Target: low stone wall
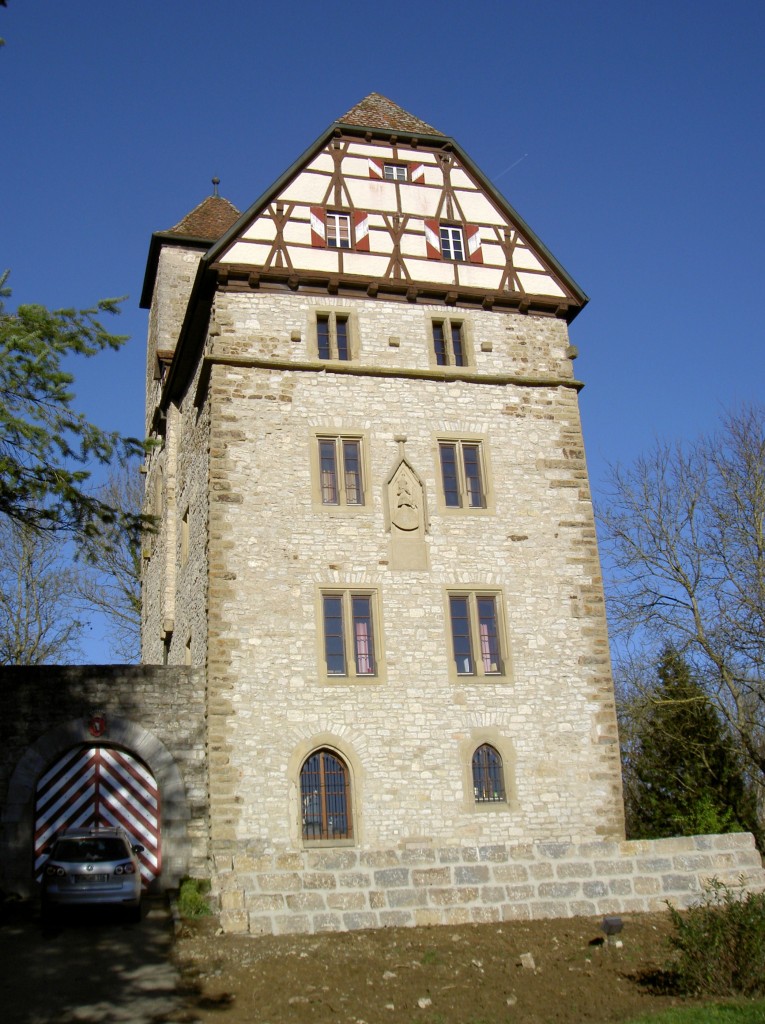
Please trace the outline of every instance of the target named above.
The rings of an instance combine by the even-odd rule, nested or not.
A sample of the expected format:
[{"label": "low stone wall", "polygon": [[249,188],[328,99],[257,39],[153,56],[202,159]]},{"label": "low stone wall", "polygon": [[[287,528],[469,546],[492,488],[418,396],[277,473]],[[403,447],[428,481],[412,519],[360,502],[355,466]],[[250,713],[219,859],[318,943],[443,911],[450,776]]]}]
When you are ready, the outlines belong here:
[{"label": "low stone wall", "polygon": [[666,899],[682,909],[698,898],[705,880],[715,877],[731,885],[743,880],[750,890],[765,891],[765,869],[749,833],[651,840],[590,842],[585,844],[545,843],[366,851],[349,848],[316,849],[280,854],[217,854],[214,884],[220,903],[222,925],[226,930],[262,934],[309,933],[387,927],[448,925],[662,910]]}]

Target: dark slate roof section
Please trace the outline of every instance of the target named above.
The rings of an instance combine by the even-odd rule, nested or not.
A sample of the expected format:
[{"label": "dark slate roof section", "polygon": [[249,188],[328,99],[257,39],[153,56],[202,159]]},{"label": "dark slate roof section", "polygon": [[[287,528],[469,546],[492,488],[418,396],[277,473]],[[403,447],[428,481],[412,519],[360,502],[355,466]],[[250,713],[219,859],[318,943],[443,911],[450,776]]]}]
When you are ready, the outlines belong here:
[{"label": "dark slate roof section", "polygon": [[430,135],[443,135],[438,130],[410,114],[381,94],[372,92],[343,116],[337,119],[337,123],[369,128]]},{"label": "dark slate roof section", "polygon": [[160,252],[163,246],[168,245],[196,249],[205,252],[233,226],[240,217],[240,213],[232,203],[220,196],[214,195],[206,198],[176,225],[168,231],[155,232],[152,236],[139,306],[143,308],[150,308]]},{"label": "dark slate roof section", "polygon": [[241,213],[229,201],[222,197],[213,195],[206,198],[176,225],[170,229],[170,233],[179,234],[196,238],[207,238],[212,243],[225,233],[236,221]]}]

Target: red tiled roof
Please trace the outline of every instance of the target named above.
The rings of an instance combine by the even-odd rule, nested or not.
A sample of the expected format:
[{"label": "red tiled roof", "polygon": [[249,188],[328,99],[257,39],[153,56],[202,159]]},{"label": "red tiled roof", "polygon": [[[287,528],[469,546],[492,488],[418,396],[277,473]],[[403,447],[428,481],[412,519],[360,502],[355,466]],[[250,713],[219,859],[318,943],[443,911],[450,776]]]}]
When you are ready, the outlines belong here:
[{"label": "red tiled roof", "polygon": [[439,135],[444,134],[412,115],[382,95],[372,92],[337,121],[361,127],[389,129],[406,132],[415,132],[431,135]]},{"label": "red tiled roof", "polygon": [[170,232],[196,238],[215,241],[225,233],[240,216],[240,212],[228,200],[216,195],[208,197],[183,218],[178,224],[171,228]]}]

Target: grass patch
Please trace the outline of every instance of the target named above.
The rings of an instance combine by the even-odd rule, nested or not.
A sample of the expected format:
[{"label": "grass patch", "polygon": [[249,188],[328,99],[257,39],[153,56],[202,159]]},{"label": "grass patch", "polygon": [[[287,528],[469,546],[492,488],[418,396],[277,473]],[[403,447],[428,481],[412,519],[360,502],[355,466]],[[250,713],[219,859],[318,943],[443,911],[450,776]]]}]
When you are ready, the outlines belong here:
[{"label": "grass patch", "polygon": [[656,1014],[650,1014],[633,1019],[627,1024],[763,1024],[765,1020],[765,1001],[759,1000],[743,1004],[709,1004],[698,1007],[675,1008]]},{"label": "grass patch", "polygon": [[212,912],[206,897],[210,890],[210,881],[202,879],[186,878],[181,883],[178,898],[178,911],[184,919],[194,919],[209,916]]}]

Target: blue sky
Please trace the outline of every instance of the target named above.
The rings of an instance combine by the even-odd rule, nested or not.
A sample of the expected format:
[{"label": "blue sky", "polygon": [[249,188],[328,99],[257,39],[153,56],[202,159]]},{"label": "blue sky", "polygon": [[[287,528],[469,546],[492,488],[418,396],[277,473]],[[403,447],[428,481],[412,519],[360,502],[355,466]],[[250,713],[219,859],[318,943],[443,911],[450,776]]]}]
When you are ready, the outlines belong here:
[{"label": "blue sky", "polygon": [[[571,329],[578,349],[577,375],[587,383],[580,402],[590,469],[596,500],[610,463],[631,461],[657,438],[689,438],[714,428],[724,408],[760,399],[765,368],[760,304],[763,268],[763,141],[765,4],[743,0],[733,2],[542,0],[459,3],[448,0],[268,4],[251,0],[134,0],[129,5],[92,0],[11,0],[0,12],[0,82],[4,147],[0,196],[0,268],[12,268],[13,301],[84,307],[105,296],[128,295],[117,329],[132,338],[123,351],[76,366],[79,405],[101,426],[142,434],[146,314],[137,305],[151,231],[169,228],[211,192],[210,178],[220,176],[222,194],[243,210],[335,119],[373,90],[457,139],[591,298]],[[96,624],[86,647],[87,660],[109,660]]]}]

